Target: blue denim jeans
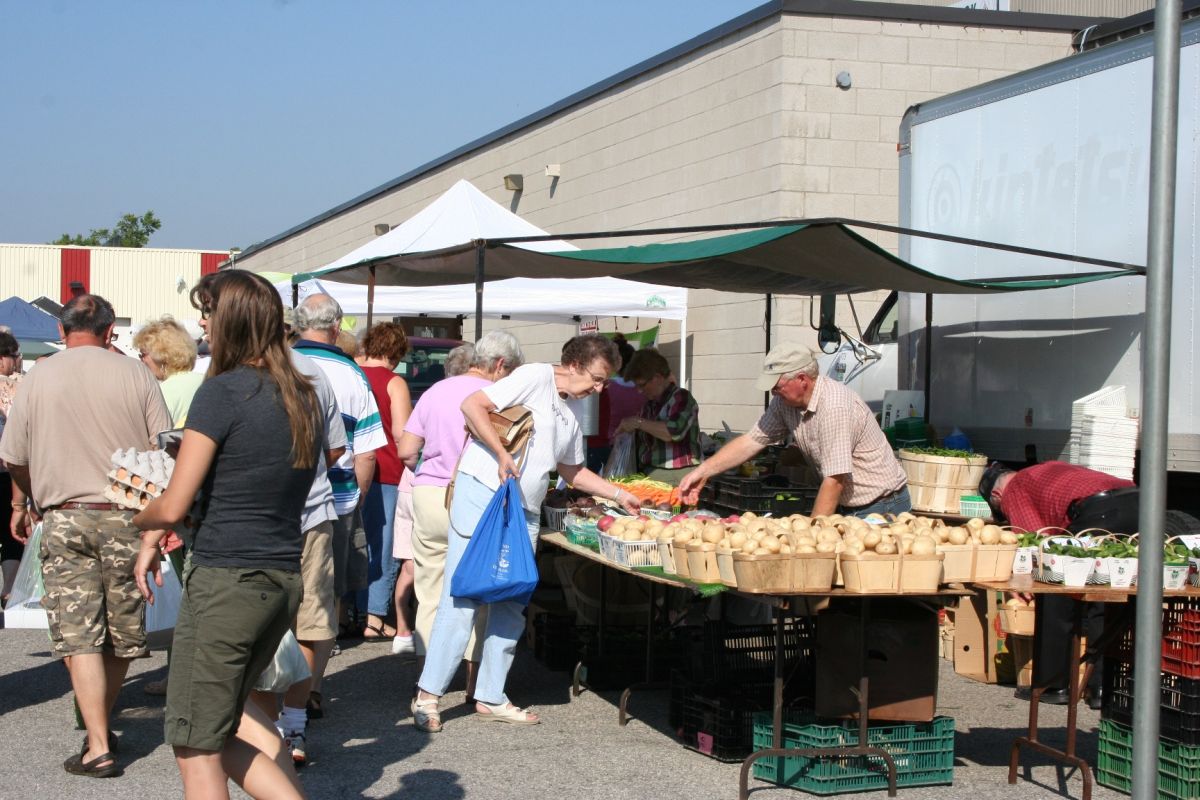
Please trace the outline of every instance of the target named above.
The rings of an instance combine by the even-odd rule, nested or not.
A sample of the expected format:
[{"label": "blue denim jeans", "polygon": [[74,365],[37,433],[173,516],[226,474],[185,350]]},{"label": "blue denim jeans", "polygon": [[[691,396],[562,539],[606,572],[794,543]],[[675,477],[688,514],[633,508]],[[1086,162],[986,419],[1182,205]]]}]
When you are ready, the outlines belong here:
[{"label": "blue denim jeans", "polygon": [[843,510],[842,513],[854,517],[863,518],[873,513],[885,515],[912,511],[911,498],[906,484],[897,494],[869,505],[851,510]]},{"label": "blue denim jeans", "polygon": [[368,614],[380,617],[386,616],[391,606],[399,563],[393,556],[393,528],[399,488],[395,485],[375,482],[371,485],[364,502],[362,510],[363,526],[367,536],[368,556],[368,588],[359,594],[357,600],[360,610],[365,605]]},{"label": "blue denim jeans", "polygon": [[[477,523],[495,493],[474,478],[460,473],[456,479],[451,510],[443,588],[426,656],[425,666],[418,682],[419,689],[439,697],[445,694],[462,660],[477,610],[483,605],[473,600],[450,596],[450,589],[453,576]],[[479,701],[494,705],[508,702],[504,687],[517,644],[525,629],[524,605],[509,601],[501,603],[487,604],[488,618],[475,693]],[[538,513],[525,512],[531,546],[535,548],[540,525]]]}]

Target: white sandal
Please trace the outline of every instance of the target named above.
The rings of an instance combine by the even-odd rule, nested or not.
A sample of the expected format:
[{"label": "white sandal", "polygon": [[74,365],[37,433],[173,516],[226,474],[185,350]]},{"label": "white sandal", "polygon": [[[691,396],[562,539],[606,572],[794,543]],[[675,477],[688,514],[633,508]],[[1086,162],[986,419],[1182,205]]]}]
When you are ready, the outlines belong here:
[{"label": "white sandal", "polygon": [[439,698],[428,698],[423,700],[415,696],[410,703],[410,709],[413,715],[415,725],[419,730],[429,733],[441,732],[442,724],[438,707]]},{"label": "white sandal", "polygon": [[541,719],[527,709],[522,709],[510,703],[505,703],[497,705],[492,705],[478,700],[478,705],[488,709],[487,713],[477,711],[477,716],[485,720],[520,725],[531,725],[540,724]]}]

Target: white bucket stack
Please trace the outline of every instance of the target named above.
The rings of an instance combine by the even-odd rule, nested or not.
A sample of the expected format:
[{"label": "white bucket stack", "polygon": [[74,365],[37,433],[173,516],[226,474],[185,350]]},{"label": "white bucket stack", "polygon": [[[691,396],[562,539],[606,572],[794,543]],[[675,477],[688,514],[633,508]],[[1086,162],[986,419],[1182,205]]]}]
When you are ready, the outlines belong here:
[{"label": "white bucket stack", "polygon": [[1072,463],[1128,480],[1132,479],[1139,427],[1137,419],[1128,417],[1125,386],[1109,386],[1073,402],[1070,447],[1070,459]]}]

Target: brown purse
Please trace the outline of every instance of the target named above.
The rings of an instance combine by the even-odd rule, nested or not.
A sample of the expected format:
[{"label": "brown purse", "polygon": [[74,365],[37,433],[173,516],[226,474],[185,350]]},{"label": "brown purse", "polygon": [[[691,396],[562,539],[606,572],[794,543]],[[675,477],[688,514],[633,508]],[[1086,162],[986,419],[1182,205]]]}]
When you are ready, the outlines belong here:
[{"label": "brown purse", "polygon": [[[515,458],[519,469],[522,466],[534,428],[534,421],[532,411],[524,405],[515,405],[505,409],[489,412],[489,421],[493,426],[506,452]],[[462,453],[461,452],[453,474],[447,486],[445,501],[445,507],[448,512],[452,504],[453,492],[459,466],[471,434],[469,428],[465,428],[467,432]]]}]

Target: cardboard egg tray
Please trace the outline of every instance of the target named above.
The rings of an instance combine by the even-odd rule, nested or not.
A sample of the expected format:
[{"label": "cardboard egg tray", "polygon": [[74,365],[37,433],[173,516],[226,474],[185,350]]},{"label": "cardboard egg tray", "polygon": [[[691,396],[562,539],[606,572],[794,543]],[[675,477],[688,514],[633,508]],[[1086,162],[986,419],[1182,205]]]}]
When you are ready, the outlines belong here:
[{"label": "cardboard egg tray", "polygon": [[106,498],[117,505],[135,510],[145,508],[151,500],[159,496],[166,486],[173,471],[174,461],[164,453],[157,451],[138,452],[132,449],[124,452],[116,451],[112,457],[113,468],[107,475],[109,482],[103,493]]}]

